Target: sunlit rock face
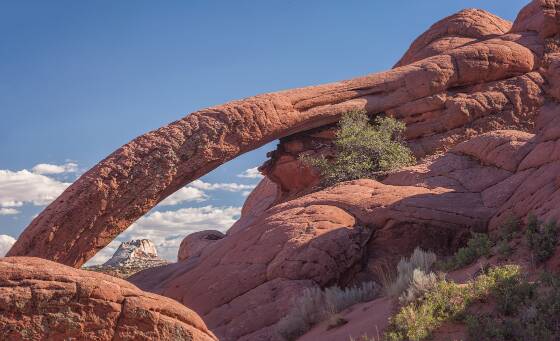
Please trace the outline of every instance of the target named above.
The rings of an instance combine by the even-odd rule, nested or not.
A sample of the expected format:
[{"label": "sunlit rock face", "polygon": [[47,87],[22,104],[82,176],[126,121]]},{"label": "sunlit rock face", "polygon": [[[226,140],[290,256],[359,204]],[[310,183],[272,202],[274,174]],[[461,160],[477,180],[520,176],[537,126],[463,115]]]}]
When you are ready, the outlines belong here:
[{"label": "sunlit rock face", "polygon": [[[280,145],[262,170],[267,176],[249,197],[241,218],[223,238],[212,240],[180,262],[140,272],[129,279],[140,288],[175,299],[196,311],[222,340],[276,340],[275,324],[292,307],[292,299],[308,288],[350,284],[367,280],[378,280],[381,270],[418,246],[446,254],[462,243],[472,230],[492,232],[511,215],[524,219],[531,211],[543,220],[560,219],[560,107],[558,89],[560,82],[560,41],[557,9],[560,1],[540,0],[528,4],[513,24],[480,10],[466,10],[441,20],[419,37],[392,70],[340,82],[261,95],[198,111],[182,119],[136,139],[114,152],[84,175],[33,221],[10,251],[10,255],[36,255],[78,267],[153,206],[179,188],[238,155],[280,138]],[[342,183],[329,188],[316,188],[317,175],[297,162],[299,155],[328,149],[329,131],[344,111],[365,110],[372,116],[382,112],[406,123],[406,141],[420,162],[379,180],[364,179]]]}]

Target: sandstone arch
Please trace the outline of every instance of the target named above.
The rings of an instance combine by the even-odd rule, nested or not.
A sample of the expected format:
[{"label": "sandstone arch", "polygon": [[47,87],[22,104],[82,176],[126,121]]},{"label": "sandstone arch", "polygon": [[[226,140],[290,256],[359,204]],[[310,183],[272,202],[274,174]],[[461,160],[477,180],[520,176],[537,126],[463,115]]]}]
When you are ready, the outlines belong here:
[{"label": "sandstone arch", "polygon": [[[82,176],[36,218],[30,224],[10,251],[8,256],[37,256],[76,267],[80,266],[152,207],[181,187],[237,156],[278,138],[335,122],[340,114],[351,109],[365,109],[371,113],[387,111],[407,121],[410,142],[418,147],[418,155],[429,154],[441,138],[456,142],[465,134],[461,129],[482,117],[493,115],[494,119],[501,120],[497,111],[507,112],[510,107],[513,117],[534,114],[542,102],[543,77],[536,71],[541,67],[544,51],[543,37],[533,31],[541,25],[549,25],[549,21],[542,20],[538,11],[530,8],[514,27],[516,33],[505,33],[510,25],[501,20],[497,25],[495,17],[482,11],[476,11],[476,21],[485,28],[474,35],[469,29],[469,21],[460,18],[470,18],[474,12],[466,11],[445,19],[430,29],[433,38],[417,41],[411,50],[409,63],[403,61],[394,69],[346,81],[261,95],[198,111],[166,126],[141,136],[118,149]],[[473,39],[457,45],[453,37],[467,37]],[[547,1],[535,1],[537,9],[548,5]],[[436,47],[425,48],[436,40],[441,43]],[[450,27],[455,24],[453,30],[442,30],[437,27]],[[516,84],[513,93],[507,82]],[[423,51],[418,58],[415,51]]]}]

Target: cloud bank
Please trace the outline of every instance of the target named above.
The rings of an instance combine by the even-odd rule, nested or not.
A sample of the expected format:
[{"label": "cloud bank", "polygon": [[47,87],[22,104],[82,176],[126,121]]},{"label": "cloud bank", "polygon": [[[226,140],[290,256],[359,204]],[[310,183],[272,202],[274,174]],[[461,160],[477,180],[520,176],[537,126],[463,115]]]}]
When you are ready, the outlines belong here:
[{"label": "cloud bank", "polygon": [[179,246],[184,237],[191,233],[199,231],[212,229],[224,232],[239,218],[241,211],[241,207],[217,207],[209,205],[204,207],[192,208],[184,208],[172,211],[155,212],[148,214],[141,218],[119,236],[116,240],[112,242],[87,263],[88,266],[92,265],[101,264],[108,260],[113,254],[119,246],[121,241],[128,241],[136,239],[150,239],[156,246],[160,257],[172,261],[176,261]]},{"label": "cloud bank", "polygon": [[[151,240],[155,243],[162,258],[175,261],[179,245],[183,238],[189,234],[197,231],[213,229],[225,232],[239,217],[242,208],[230,206],[221,207],[209,205],[202,207],[179,208],[172,211],[167,207],[193,202],[202,202],[211,198],[208,192],[217,191],[235,192],[242,196],[247,196],[256,185],[252,184],[228,183],[211,183],[200,180],[196,180],[187,186],[182,188],[164,200],[156,207],[154,212],[148,214],[141,218],[89,261],[88,265],[103,263],[111,257],[122,241],[146,238]],[[78,164],[70,162],[60,165],[42,163],[34,166],[30,171],[25,169],[18,171],[0,170],[0,216],[7,216],[20,214],[18,207],[25,205],[45,206],[58,197],[70,184],[56,179],[56,175],[78,172]],[[6,235],[2,235],[0,239],[0,251],[6,252],[16,240]],[[256,167],[247,170],[237,176],[244,178],[256,179],[261,177]]]},{"label": "cloud bank", "polygon": [[0,207],[0,216],[15,215],[16,215],[20,213],[19,210],[18,210],[14,208],[8,208]]},{"label": "cloud bank", "polygon": [[32,204],[38,206],[47,205],[62,193],[70,184],[62,182],[44,175],[34,173],[24,169],[24,170],[14,172],[9,170],[0,170],[0,207],[18,207],[27,204]]},{"label": "cloud bank", "polygon": [[71,162],[62,165],[46,164],[42,163],[38,164],[32,168],[32,172],[36,174],[55,174],[70,173],[74,173],[78,171],[78,164]]},{"label": "cloud bank", "polygon": [[237,175],[238,177],[243,178],[258,179],[263,178],[263,175],[258,171],[258,167],[254,167],[246,170],[243,172]]},{"label": "cloud bank", "polygon": [[152,240],[156,245],[161,257],[172,261],[176,261],[178,248],[183,238],[191,233],[199,231],[212,229],[224,232],[239,218],[241,211],[241,207],[217,207],[209,205],[202,207],[196,207],[184,208],[172,211],[155,212],[145,215],[133,224],[129,229],[119,236],[119,240],[127,241],[135,239],[140,239],[144,238]]},{"label": "cloud bank", "polygon": [[16,241],[13,237],[6,235],[0,235],[0,257],[4,257],[5,255]]},{"label": "cloud bank", "polygon": [[187,202],[194,202],[192,201],[198,202],[206,200],[208,197],[203,191],[197,188],[189,187],[183,187],[168,197],[158,204],[160,206],[171,206],[176,205]]},{"label": "cloud bank", "polygon": [[222,190],[232,192],[239,192],[252,189],[256,187],[256,185],[249,185],[234,183],[207,183],[203,181],[199,180],[194,180],[189,186],[202,190]]}]

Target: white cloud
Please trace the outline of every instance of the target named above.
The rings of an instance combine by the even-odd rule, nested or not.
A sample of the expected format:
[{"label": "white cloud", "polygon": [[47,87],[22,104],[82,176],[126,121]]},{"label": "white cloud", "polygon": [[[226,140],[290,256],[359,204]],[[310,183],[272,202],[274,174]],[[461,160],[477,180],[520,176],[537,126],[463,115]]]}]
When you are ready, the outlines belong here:
[{"label": "white cloud", "polygon": [[77,172],[78,168],[78,164],[71,162],[62,165],[46,164],[38,164],[32,168],[32,172],[36,174],[53,174],[72,173]]},{"label": "white cloud", "polygon": [[172,261],[176,261],[177,253],[180,243],[184,237],[191,233],[199,231],[212,229],[224,232],[238,219],[241,212],[241,207],[225,207],[205,206],[196,208],[184,208],[172,211],[154,212],[147,215],[141,218],[137,221],[126,231],[119,236],[119,240],[126,241],[145,238],[153,241],[156,245],[159,253],[161,257]]},{"label": "white cloud", "polygon": [[258,167],[254,167],[246,170],[243,172],[237,175],[238,177],[245,178],[258,179],[263,178],[263,175],[258,171]]},{"label": "white cloud", "polygon": [[0,207],[19,207],[26,203],[30,203],[39,206],[47,205],[62,193],[70,184],[61,182],[43,175],[32,173],[25,169],[23,170],[14,172],[9,170],[0,170]]},{"label": "white cloud", "polygon": [[11,208],[6,208],[0,207],[0,216],[5,215],[15,215],[19,214],[19,211],[17,209]]},{"label": "white cloud", "polygon": [[207,195],[201,190],[197,188],[189,187],[183,187],[168,197],[158,204],[160,206],[171,206],[180,204],[186,202],[190,202],[194,201],[199,202],[203,201],[207,199]]},{"label": "white cloud", "polygon": [[0,235],[0,257],[4,257],[5,255],[16,241],[13,237],[6,235]]},{"label": "white cloud", "polygon": [[222,190],[232,192],[238,192],[246,190],[250,190],[256,187],[256,185],[249,185],[234,183],[207,183],[203,181],[199,180],[195,180],[188,186],[203,190]]}]

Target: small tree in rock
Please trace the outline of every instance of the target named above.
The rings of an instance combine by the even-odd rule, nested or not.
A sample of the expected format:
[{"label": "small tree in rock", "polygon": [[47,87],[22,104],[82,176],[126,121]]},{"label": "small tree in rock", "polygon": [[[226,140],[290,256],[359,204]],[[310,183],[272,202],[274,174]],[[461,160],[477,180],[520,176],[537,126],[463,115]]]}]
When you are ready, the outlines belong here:
[{"label": "small tree in rock", "polygon": [[363,178],[373,178],[402,167],[414,164],[415,158],[402,139],[402,134],[405,129],[405,124],[389,117],[376,117],[372,125],[366,111],[350,111],[342,116],[334,142],[335,154],[333,158],[305,156],[300,157],[303,162],[319,170],[323,185],[328,186],[341,182]]}]

